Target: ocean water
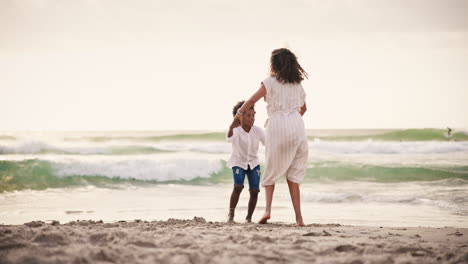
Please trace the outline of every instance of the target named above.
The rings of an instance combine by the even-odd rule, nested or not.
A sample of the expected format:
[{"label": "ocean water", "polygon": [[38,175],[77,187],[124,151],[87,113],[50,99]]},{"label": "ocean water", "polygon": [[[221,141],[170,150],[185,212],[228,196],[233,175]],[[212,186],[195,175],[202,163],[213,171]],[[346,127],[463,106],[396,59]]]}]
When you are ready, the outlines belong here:
[{"label": "ocean water", "polygon": [[[0,132],[0,224],[20,224],[34,220],[57,220],[64,222],[80,219],[88,219],[109,221],[141,219],[146,220],[165,220],[169,218],[191,218],[201,216],[214,221],[225,221],[232,184],[231,171],[225,165],[232,149],[221,132],[159,131],[136,132]],[[460,130],[448,135],[444,129],[411,129],[405,130],[309,130],[309,157],[305,180],[301,187],[302,208],[306,223],[332,223],[381,226],[445,226],[468,227],[468,135]],[[272,221],[294,222],[294,215],[285,179],[278,182],[273,201]],[[241,195],[235,220],[242,221],[247,211],[248,191]],[[263,189],[253,218],[260,218],[264,209]],[[259,150],[260,161],[264,162],[264,147]]]}]

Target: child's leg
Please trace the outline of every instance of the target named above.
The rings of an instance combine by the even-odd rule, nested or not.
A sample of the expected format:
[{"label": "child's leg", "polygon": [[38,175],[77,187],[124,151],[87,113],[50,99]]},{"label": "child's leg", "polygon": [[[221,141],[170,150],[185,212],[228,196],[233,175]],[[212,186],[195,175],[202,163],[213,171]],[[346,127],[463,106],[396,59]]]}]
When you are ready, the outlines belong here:
[{"label": "child's leg", "polygon": [[246,222],[251,222],[252,216],[257,204],[259,190],[257,189],[249,189],[250,195],[248,207],[248,213],[246,218]]},{"label": "child's leg", "polygon": [[233,167],[232,170],[233,170],[234,186],[230,199],[230,205],[229,209],[228,222],[233,222],[234,218],[234,212],[238,202],[240,194],[241,193],[243,188],[244,188],[243,184],[245,176],[245,170],[239,167]]},{"label": "child's leg", "polygon": [[260,176],[260,167],[259,165],[254,168],[255,169],[249,170],[247,171],[247,175],[249,183],[249,187],[250,197],[248,207],[248,213],[246,218],[246,222],[251,222],[252,216],[257,204],[259,190]]},{"label": "child's leg", "polygon": [[236,184],[235,184],[231,195],[230,202],[229,217],[228,221],[232,222],[234,219],[234,215],[235,209],[237,205],[240,195],[244,186]]},{"label": "child's leg", "polygon": [[261,224],[266,224],[267,222],[267,220],[269,220],[271,215],[271,211],[272,199],[275,186],[274,184],[272,185],[265,186],[266,205],[264,216],[262,218],[259,222]]}]

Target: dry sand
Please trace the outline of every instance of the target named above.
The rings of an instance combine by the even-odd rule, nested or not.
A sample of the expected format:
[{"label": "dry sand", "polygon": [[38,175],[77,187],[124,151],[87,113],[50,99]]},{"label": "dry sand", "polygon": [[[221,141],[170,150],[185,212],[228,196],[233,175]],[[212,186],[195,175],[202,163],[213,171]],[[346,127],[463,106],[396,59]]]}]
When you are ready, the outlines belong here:
[{"label": "dry sand", "polygon": [[0,263],[244,263],[418,263],[468,263],[468,228],[388,228],[313,224],[300,228],[290,224],[274,223],[264,225],[252,224],[230,224],[219,222],[208,222],[201,218],[196,217],[192,220],[144,221],[105,223],[101,221],[77,221],[64,224],[37,221],[19,225],[0,225]]}]

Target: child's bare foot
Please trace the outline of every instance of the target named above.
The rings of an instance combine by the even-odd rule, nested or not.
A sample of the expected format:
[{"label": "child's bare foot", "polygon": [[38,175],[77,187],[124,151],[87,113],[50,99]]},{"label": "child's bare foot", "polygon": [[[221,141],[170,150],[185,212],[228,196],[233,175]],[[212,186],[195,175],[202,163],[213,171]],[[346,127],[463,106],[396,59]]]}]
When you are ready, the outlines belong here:
[{"label": "child's bare foot", "polygon": [[232,209],[230,209],[230,211],[228,215],[228,218],[227,223],[234,223],[234,210]]},{"label": "child's bare foot", "polygon": [[270,219],[270,215],[268,214],[266,214],[260,219],[259,224],[266,224],[269,219]]},{"label": "child's bare foot", "polygon": [[251,221],[252,223],[251,218],[246,218],[245,222],[247,223],[251,223]]}]

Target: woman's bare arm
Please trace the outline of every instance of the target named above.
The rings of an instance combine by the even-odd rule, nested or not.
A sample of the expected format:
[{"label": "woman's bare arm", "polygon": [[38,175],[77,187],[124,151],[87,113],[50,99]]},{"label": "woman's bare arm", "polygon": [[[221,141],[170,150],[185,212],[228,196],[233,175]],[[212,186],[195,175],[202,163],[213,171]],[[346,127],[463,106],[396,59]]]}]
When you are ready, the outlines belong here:
[{"label": "woman's bare arm", "polygon": [[302,117],[307,110],[307,107],[305,102],[304,104],[301,108],[300,111],[300,113]]},{"label": "woman's bare arm", "polygon": [[[242,113],[247,110],[251,108],[258,100],[266,95],[266,89],[262,82],[262,84],[261,87],[246,101],[238,111],[238,112]],[[238,113],[234,118],[235,119],[240,119],[241,117],[242,116]]]}]

